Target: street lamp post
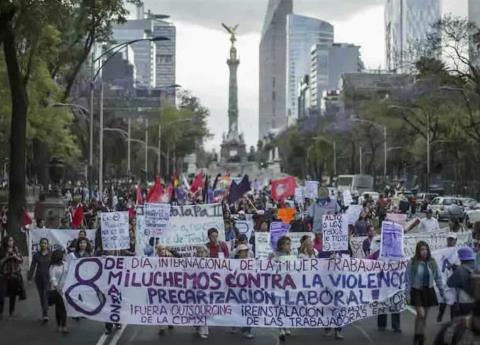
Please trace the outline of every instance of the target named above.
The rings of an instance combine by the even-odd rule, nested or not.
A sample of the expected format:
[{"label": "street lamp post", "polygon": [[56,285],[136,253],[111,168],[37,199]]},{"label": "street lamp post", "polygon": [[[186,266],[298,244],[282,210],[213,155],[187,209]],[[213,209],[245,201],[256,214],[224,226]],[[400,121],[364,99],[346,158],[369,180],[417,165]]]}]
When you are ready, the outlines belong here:
[{"label": "street lamp post", "polygon": [[[101,54],[99,57],[92,56],[92,63],[91,70],[92,76],[91,80],[90,101],[90,153],[89,162],[93,171],[93,121],[94,93],[95,81],[101,70],[116,53],[127,46],[131,44],[143,41],[149,41],[153,42],[160,41],[168,41],[169,37],[159,36],[157,37],[137,39],[115,45]],[[100,141],[99,164],[99,196],[103,198],[103,81],[101,82],[100,109],[100,132],[99,137]],[[94,74],[95,64],[108,54],[112,54],[106,59],[102,63]],[[90,172],[89,183],[90,194],[92,192],[92,187],[91,174]]]},{"label": "street lamp post", "polygon": [[[161,133],[163,128],[167,128],[172,125],[184,122],[188,122],[192,120],[190,119],[181,119],[177,120],[171,121],[167,123],[162,127],[161,123],[159,123],[158,130],[159,135],[158,140],[158,151],[161,152]],[[158,172],[160,176],[161,174],[161,157],[159,153],[158,168]],[[167,149],[167,179],[169,176],[169,168],[168,157],[169,153]],[[174,155],[173,162],[175,162],[175,153]]]}]

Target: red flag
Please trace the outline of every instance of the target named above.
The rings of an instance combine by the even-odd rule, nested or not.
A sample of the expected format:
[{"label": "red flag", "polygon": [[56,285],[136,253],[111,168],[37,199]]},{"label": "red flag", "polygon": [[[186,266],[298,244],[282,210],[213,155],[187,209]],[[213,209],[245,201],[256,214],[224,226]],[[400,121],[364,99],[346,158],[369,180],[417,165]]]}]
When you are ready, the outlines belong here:
[{"label": "red flag", "polygon": [[203,187],[203,172],[200,171],[195,177],[192,183],[190,190],[194,193],[196,192]]},{"label": "red flag", "polygon": [[22,223],[23,227],[28,226],[26,225],[31,225],[33,222],[32,218],[31,218],[26,209],[24,209],[23,212],[22,219]]},{"label": "red flag", "polygon": [[279,201],[282,201],[291,196],[294,196],[295,192],[296,184],[295,178],[291,176],[275,180],[272,180],[271,185],[271,191],[272,199]]},{"label": "red flag", "polygon": [[161,179],[158,175],[155,179],[155,181],[154,185],[150,190],[147,195],[146,201],[149,203],[162,203],[163,192],[163,188],[161,183]]},{"label": "red flag", "polygon": [[136,205],[141,205],[145,202],[143,200],[142,191],[140,185],[137,185],[136,190]]},{"label": "red flag", "polygon": [[82,225],[84,217],[84,211],[81,203],[74,209],[73,214],[72,225],[72,229],[77,229]]}]

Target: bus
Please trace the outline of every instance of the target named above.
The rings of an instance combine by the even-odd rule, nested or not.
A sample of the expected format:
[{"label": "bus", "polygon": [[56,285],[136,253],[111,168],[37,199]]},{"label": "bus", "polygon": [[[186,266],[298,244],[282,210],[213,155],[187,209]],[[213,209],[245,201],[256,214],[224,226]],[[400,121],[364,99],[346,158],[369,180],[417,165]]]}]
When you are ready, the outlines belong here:
[{"label": "bus", "polygon": [[353,197],[357,198],[364,192],[370,192],[374,190],[374,178],[370,175],[338,175],[336,183],[338,192],[342,192],[347,190],[350,191]]}]

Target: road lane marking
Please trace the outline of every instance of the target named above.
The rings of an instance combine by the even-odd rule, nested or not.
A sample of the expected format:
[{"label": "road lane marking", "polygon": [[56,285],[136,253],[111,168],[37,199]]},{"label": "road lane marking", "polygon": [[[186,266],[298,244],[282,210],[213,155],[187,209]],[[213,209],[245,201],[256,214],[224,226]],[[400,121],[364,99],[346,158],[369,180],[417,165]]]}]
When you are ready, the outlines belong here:
[{"label": "road lane marking", "polygon": [[115,332],[114,336],[109,345],[117,345],[118,342],[128,325],[126,324],[122,324],[121,328]]},{"label": "road lane marking", "polygon": [[363,328],[363,327],[355,325],[352,326],[361,332],[359,333],[362,333],[369,342],[370,344],[374,344],[374,341],[373,340],[369,335]]},{"label": "road lane marking", "polygon": [[104,345],[108,337],[108,335],[104,333],[103,333],[97,342],[96,345]]}]

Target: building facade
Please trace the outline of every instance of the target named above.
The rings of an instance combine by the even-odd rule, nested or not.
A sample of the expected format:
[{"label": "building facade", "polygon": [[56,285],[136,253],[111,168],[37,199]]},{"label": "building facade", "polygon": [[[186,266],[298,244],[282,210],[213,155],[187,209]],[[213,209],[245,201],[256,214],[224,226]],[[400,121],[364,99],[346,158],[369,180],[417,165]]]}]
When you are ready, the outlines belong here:
[{"label": "building facade", "polygon": [[319,113],[322,106],[322,102],[325,92],[339,89],[341,79],[343,74],[359,72],[364,68],[360,56],[360,47],[352,44],[340,43],[335,43],[330,45],[322,44],[317,44],[312,47],[311,52],[310,93],[310,107]]},{"label": "building facade", "polygon": [[293,0],[269,0],[261,37],[259,52],[259,140],[265,138],[271,130],[279,129],[285,127],[287,123],[286,99],[286,79],[287,34],[287,15],[292,13],[293,9]]},{"label": "building facade", "polygon": [[329,45],[333,44],[334,34],[334,27],[330,23],[314,18],[293,14],[287,15],[287,83],[286,106],[288,118],[295,120],[299,118],[298,107],[299,86],[304,76],[309,74],[311,69],[310,50],[313,44]]},{"label": "building facade", "polygon": [[143,38],[150,38],[162,36],[170,40],[153,42],[147,41],[138,42],[130,45],[133,50],[136,75],[136,81],[135,86],[141,88],[162,88],[164,96],[170,101],[174,103],[175,99],[175,88],[170,86],[175,85],[176,79],[176,29],[174,25],[166,20],[170,16],[162,15],[156,15],[149,12],[145,14],[140,7],[137,13],[137,19],[129,20],[124,23],[116,25],[112,28],[113,34],[113,38],[116,42],[120,43]]},{"label": "building facade", "polygon": [[432,25],[441,19],[441,0],[387,0],[385,7],[385,27],[386,59],[386,66],[389,71],[400,72],[407,71],[409,62],[413,61],[424,46],[422,43],[433,30]]}]

